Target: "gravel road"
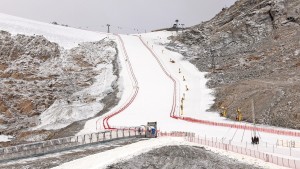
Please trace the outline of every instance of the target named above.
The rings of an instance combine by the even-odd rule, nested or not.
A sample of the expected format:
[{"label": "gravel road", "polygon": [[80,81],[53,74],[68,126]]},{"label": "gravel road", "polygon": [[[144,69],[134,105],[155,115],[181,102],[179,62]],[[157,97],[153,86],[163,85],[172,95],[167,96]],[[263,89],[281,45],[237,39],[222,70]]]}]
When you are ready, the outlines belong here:
[{"label": "gravel road", "polygon": [[254,166],[238,162],[238,161],[216,154],[201,147],[197,147],[182,145],[180,146],[168,146],[156,149],[151,151],[147,153],[142,154],[131,159],[127,161],[121,162],[111,165],[106,168],[111,169],[142,169],[140,168],[147,169],[180,169],[255,169],[260,167]]}]

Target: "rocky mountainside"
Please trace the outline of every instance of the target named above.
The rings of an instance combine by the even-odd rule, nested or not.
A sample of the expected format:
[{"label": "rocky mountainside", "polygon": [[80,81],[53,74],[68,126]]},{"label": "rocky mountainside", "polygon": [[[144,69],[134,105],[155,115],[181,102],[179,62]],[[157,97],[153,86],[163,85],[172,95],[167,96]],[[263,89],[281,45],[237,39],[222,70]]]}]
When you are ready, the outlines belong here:
[{"label": "rocky mountainside", "polygon": [[[95,116],[105,107],[103,100],[106,95],[117,91],[116,83],[118,75],[117,55],[118,51],[115,42],[105,39],[97,42],[83,43],[76,47],[69,50],[65,50],[57,44],[49,41],[44,36],[31,36],[19,35],[13,36],[9,33],[4,31],[0,31],[0,132],[1,134],[14,136],[16,141],[35,141],[45,139],[54,132],[50,129],[60,129],[76,121]],[[60,111],[54,108],[48,109],[54,106],[60,107]],[[44,127],[51,122],[53,126]],[[48,117],[44,112],[48,112]],[[36,126],[35,130],[31,129]],[[48,129],[49,131],[43,130]]]},{"label": "rocky mountainside", "polygon": [[210,79],[207,85],[211,88],[215,88],[215,103],[210,110],[221,111],[221,107],[228,108],[228,118],[235,119],[236,115],[236,109],[240,107],[245,121],[252,122],[251,100],[253,99],[255,108],[256,122],[263,124],[300,129],[300,33],[300,0],[238,0],[234,5],[229,8],[225,8],[211,20],[192,27],[183,33],[173,37],[173,42],[168,45],[169,49],[175,50],[181,53],[201,71],[211,72],[206,76]]}]

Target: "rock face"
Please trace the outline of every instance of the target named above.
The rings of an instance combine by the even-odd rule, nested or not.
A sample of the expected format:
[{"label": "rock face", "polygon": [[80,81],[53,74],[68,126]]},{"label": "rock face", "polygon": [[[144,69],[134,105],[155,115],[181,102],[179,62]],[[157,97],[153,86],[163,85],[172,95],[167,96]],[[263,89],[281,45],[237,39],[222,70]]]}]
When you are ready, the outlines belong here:
[{"label": "rock face", "polygon": [[300,0],[239,0],[234,5],[229,8],[224,9],[212,19],[199,25],[194,26],[178,36],[172,37],[173,42],[168,45],[169,49],[176,50],[180,52],[201,71],[213,72],[206,76],[210,79],[207,85],[211,88],[215,88],[215,103],[211,109],[221,111],[219,107],[228,107],[229,118],[235,119],[236,114],[236,110],[239,106],[243,113],[245,121],[252,122],[251,100],[254,100],[256,116],[256,122],[264,124],[300,129],[300,90]]},{"label": "rock face", "polygon": [[[13,36],[9,33],[4,31],[0,31],[0,126],[0,134],[13,135],[17,137],[16,139],[22,140],[23,135],[27,137],[36,132],[39,136],[44,134],[43,138],[47,138],[50,133],[47,131],[28,131],[29,127],[34,127],[40,123],[39,115],[50,107],[56,100],[70,104],[74,102],[80,102],[81,106],[85,104],[91,104],[95,102],[101,102],[98,96],[86,94],[88,92],[81,92],[82,96],[75,96],[74,93],[79,92],[91,86],[96,81],[95,77],[109,76],[114,76],[112,72],[119,68],[115,64],[117,56],[117,49],[116,44],[112,41],[104,39],[100,41],[91,43],[84,43],[70,50],[66,50],[49,41],[42,36],[31,36],[19,35]],[[112,71],[106,71],[106,65],[112,67]],[[107,85],[112,85],[113,90],[117,90],[116,86],[112,83]]]}]

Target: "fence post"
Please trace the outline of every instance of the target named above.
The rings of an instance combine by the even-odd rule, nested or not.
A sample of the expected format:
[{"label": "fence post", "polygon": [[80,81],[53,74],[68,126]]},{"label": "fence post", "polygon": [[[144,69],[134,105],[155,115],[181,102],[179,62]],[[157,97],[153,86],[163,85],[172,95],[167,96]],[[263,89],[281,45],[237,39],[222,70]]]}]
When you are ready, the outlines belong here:
[{"label": "fence post", "polygon": [[122,129],[123,135],[123,139],[125,137],[124,133],[124,129]]},{"label": "fence post", "polygon": [[105,132],[103,132],[103,140],[106,140],[105,134],[107,133]]},{"label": "fence post", "polygon": [[118,139],[118,128],[116,131],[116,136]]},{"label": "fence post", "polygon": [[269,162],[269,156],[270,155],[266,154],[266,162]]},{"label": "fence post", "polygon": [[112,138],[112,131],[110,131],[110,141]]}]

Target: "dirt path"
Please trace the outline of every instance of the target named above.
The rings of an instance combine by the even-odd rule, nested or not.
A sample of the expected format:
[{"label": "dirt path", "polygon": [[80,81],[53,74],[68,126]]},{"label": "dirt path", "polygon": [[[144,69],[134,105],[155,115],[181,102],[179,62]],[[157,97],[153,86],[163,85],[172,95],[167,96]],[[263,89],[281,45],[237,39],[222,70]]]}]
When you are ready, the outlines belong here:
[{"label": "dirt path", "polygon": [[242,163],[232,159],[227,158],[226,156],[222,156],[206,150],[200,147],[187,146],[183,145],[181,146],[168,146],[153,150],[149,152],[135,157],[127,161],[114,164],[106,168],[111,169],[141,169],[139,168],[148,169],[161,169],[159,168],[168,169],[225,169],[229,169],[233,168],[238,169],[251,169],[260,168],[254,166]]}]

